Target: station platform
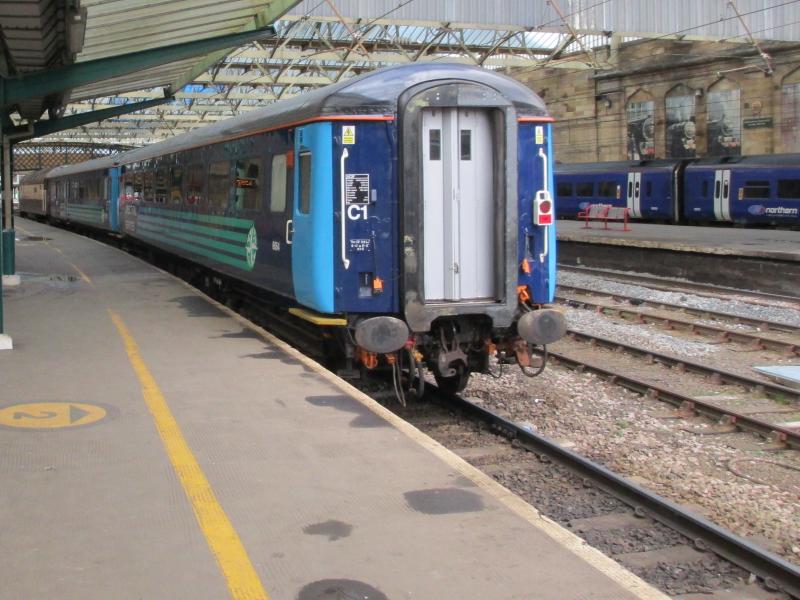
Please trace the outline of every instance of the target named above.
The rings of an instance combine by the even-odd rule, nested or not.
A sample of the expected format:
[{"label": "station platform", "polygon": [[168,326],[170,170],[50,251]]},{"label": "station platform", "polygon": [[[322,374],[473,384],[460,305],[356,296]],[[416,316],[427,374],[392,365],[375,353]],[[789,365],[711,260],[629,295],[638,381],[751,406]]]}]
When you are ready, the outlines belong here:
[{"label": "station platform", "polygon": [[606,230],[600,222],[591,222],[587,229],[581,220],[557,220],[558,262],[563,265],[629,271],[716,285],[795,297],[800,297],[800,231],[727,227],[710,227],[667,225],[633,222],[629,224],[630,231],[622,231],[623,225],[617,222],[611,223]]},{"label": "station platform", "polygon": [[17,219],[17,263],[22,285],[6,290],[6,330],[13,338],[14,350],[0,352],[0,551],[4,564],[0,598],[119,599],[326,599],[331,598],[453,600],[666,598],[662,594],[545,517],[510,492],[360,392],[256,326],[160,270],[106,245],[40,224]]},{"label": "station platform", "polygon": [[609,223],[609,229],[604,229],[602,223],[593,222],[585,229],[583,221],[562,219],[557,221],[557,237],[560,242],[575,242],[659,249],[695,253],[760,258],[784,261],[800,262],[800,231],[723,227],[686,226],[629,222],[630,231],[622,231],[621,223]]}]

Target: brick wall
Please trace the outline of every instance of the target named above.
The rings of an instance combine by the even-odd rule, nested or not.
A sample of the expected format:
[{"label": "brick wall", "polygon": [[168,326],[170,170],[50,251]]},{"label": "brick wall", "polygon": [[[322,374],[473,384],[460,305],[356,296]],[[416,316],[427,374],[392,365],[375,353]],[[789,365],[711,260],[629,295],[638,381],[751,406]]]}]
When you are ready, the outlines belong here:
[{"label": "brick wall", "polygon": [[[557,159],[563,162],[591,162],[605,160],[624,160],[629,158],[630,140],[626,109],[631,100],[653,101],[652,133],[655,158],[664,158],[667,154],[667,95],[681,84],[689,88],[694,99],[695,148],[697,156],[705,156],[719,147],[709,140],[708,110],[723,105],[738,113],[739,136],[731,145],[740,145],[733,153],[750,154],[800,152],[800,134],[791,132],[800,108],[800,101],[796,102],[793,114],[788,114],[782,92],[784,81],[796,81],[800,66],[800,44],[772,43],[763,46],[772,58],[773,73],[766,73],[767,65],[751,45],[720,42],[670,40],[666,41],[640,41],[621,45],[616,53],[607,47],[596,51],[595,60],[602,69],[545,68],[511,74],[541,95],[555,119],[555,142]],[[739,90],[738,108],[731,100],[713,102],[720,97],[714,92],[723,89]]]}]

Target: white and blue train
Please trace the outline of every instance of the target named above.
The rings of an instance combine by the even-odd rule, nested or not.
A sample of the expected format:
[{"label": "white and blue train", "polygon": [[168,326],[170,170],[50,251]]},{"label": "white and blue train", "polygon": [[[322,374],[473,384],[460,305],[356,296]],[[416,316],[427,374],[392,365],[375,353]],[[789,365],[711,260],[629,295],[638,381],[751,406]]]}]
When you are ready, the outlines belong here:
[{"label": "white and blue train", "polygon": [[574,218],[590,204],[606,204],[628,208],[630,217],[635,219],[688,224],[729,223],[791,227],[800,227],[800,154],[786,154],[674,160],[660,160],[556,165],[556,210],[559,217]]},{"label": "white and blue train", "polygon": [[22,213],[108,231],[201,265],[228,281],[243,282],[279,300],[296,316],[337,330],[351,360],[372,367],[403,350],[425,362],[443,386],[462,389],[470,372],[487,370],[489,354],[499,350],[525,364],[532,347],[549,344],[565,334],[564,316],[552,307],[556,276],[552,161],[551,120],[541,99],[523,84],[489,71],[453,64],[413,64],[368,73],[144,148],[34,174],[22,182]]}]

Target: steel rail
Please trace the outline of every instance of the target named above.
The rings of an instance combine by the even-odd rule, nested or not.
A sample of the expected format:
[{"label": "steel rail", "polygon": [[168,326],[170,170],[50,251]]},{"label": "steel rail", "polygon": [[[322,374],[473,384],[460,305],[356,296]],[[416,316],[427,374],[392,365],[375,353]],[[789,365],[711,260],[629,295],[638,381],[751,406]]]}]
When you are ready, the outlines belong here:
[{"label": "steel rail", "polygon": [[781,353],[791,357],[800,355],[800,347],[799,343],[781,341],[754,334],[739,332],[715,326],[697,323],[673,317],[666,317],[622,307],[611,306],[606,304],[576,298],[556,297],[562,303],[573,303],[581,306],[593,308],[598,312],[605,314],[615,314],[623,319],[629,317],[637,322],[663,325],[669,329],[680,328],[696,334],[714,338],[719,341],[729,341],[748,345],[755,349],[772,351]]},{"label": "steel rail", "polygon": [[639,297],[575,286],[559,284],[557,289],[592,296],[607,296],[617,301],[633,301],[640,305],[661,309],[675,310],[696,316],[707,318],[712,318],[750,325],[762,329],[793,333],[800,333],[800,327],[791,324],[763,319],[758,319],[736,314],[712,311],[683,305],[645,299]]},{"label": "steel rail", "polygon": [[458,397],[439,393],[440,397],[449,404],[487,423],[496,430],[515,440],[532,452],[546,455],[631,507],[639,514],[643,512],[659,522],[693,540],[696,548],[709,550],[763,579],[768,586],[781,590],[795,597],[800,597],[800,568],[764,549],[671,501],[645,489],[602,466],[580,455],[489,410]]},{"label": "steel rail", "polygon": [[608,279],[613,279],[639,285],[646,285],[652,288],[667,291],[675,291],[679,289],[692,290],[692,293],[714,297],[722,295],[734,295],[745,297],[765,303],[775,302],[776,300],[795,303],[800,307],[800,297],[794,296],[767,293],[686,281],[679,279],[629,273],[623,273],[618,271],[572,265],[558,264],[558,269],[592,275]]},{"label": "steel rail", "polygon": [[616,350],[620,349],[629,354],[676,368],[681,371],[689,371],[709,376],[716,381],[733,384],[745,387],[749,391],[763,393],[770,397],[781,400],[790,397],[800,401],[800,390],[795,389],[770,382],[739,374],[716,367],[709,366],[682,358],[641,348],[596,335],[568,329],[566,334],[573,339],[599,345]]},{"label": "steel rail", "polygon": [[607,378],[609,382],[621,386],[650,398],[668,403],[685,410],[689,410],[718,421],[723,420],[725,424],[741,430],[755,433],[792,449],[800,449],[800,434],[790,429],[763,421],[738,412],[722,408],[709,403],[608,369],[549,350],[549,357],[577,371],[589,371]]}]

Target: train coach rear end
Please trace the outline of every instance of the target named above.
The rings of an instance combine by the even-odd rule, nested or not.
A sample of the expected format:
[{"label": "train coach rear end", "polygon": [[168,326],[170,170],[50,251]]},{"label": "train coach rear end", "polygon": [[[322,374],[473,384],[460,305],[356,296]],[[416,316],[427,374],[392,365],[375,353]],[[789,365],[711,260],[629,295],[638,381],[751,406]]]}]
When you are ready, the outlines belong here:
[{"label": "train coach rear end", "polygon": [[471,371],[485,371],[494,352],[529,365],[532,347],[552,342],[565,334],[564,316],[545,305],[553,300],[556,273],[552,191],[551,120],[540,98],[519,82],[489,71],[461,65],[413,64],[369,73],[122,155],[56,170],[48,179],[53,217],[120,232],[126,239],[173,254],[215,273],[211,278],[222,288],[240,284],[296,316],[329,329],[349,366],[410,365],[425,362],[443,386],[462,389]]}]

